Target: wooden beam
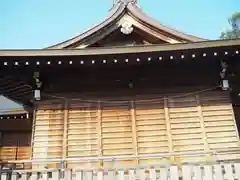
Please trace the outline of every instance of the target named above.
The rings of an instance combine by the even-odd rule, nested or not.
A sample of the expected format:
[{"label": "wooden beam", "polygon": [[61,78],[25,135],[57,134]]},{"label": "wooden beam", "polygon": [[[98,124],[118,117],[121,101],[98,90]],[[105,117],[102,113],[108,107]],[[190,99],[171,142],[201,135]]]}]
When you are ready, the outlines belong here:
[{"label": "wooden beam", "polygon": [[[144,45],[140,46],[136,46],[128,47],[130,46],[122,47],[113,47],[115,48],[109,47],[100,48],[78,49],[48,49],[26,50],[0,50],[0,56],[4,57],[7,56],[11,57],[20,56],[32,57],[36,58],[36,56],[43,56],[41,57],[48,56],[80,56],[103,55],[112,55],[116,56],[116,54],[136,53],[151,52],[149,53],[156,52],[161,52],[181,50],[185,50],[187,51],[193,49],[211,48],[222,47],[229,47],[233,49],[235,48],[240,45],[240,41],[239,39],[237,40],[220,40],[208,41],[191,43],[175,44],[154,45],[148,46]],[[2,58],[1,61],[5,61],[5,58]]]},{"label": "wooden beam", "polygon": [[[172,153],[173,151],[173,144],[172,140],[171,125],[169,116],[168,101],[168,100],[165,96],[164,99],[164,107],[165,117],[166,127],[168,140],[169,152]],[[171,157],[170,160],[173,161],[174,161],[174,157]]]},{"label": "wooden beam", "polygon": [[[134,154],[136,156],[138,156],[138,148],[137,141],[136,122],[136,117],[135,106],[134,101],[131,101],[131,111],[132,127],[132,138],[133,144],[132,142],[133,146]],[[139,162],[139,161],[137,158],[136,161],[137,165]]]},{"label": "wooden beam", "polygon": [[[102,116],[101,105],[101,101],[98,101],[97,114],[97,124],[98,140],[98,155],[101,156],[102,156]],[[99,165],[99,168],[102,168],[103,166],[103,161],[101,160],[98,161]]]},{"label": "wooden beam", "polygon": [[209,151],[210,149],[207,138],[207,136],[205,128],[204,120],[202,112],[202,108],[199,95],[196,95],[197,103],[198,112],[200,121],[201,128],[203,139],[204,145],[204,149],[205,151]]},{"label": "wooden beam", "polygon": [[237,126],[237,122],[235,116],[234,110],[232,104],[230,104],[232,113],[232,117],[234,122],[234,126],[236,134],[236,136],[238,141],[238,145],[240,148],[240,142],[239,131]]},{"label": "wooden beam", "polygon": [[67,99],[64,103],[64,117],[63,122],[64,120],[63,127],[63,138],[62,153],[62,157],[65,158],[67,157],[67,137],[68,127],[68,123],[69,107],[69,103]]},{"label": "wooden beam", "polygon": [[33,155],[34,145],[34,139],[36,124],[36,112],[37,110],[35,105],[33,112],[33,117],[32,128],[31,143],[31,148],[32,154],[31,155],[31,159],[33,159]]}]

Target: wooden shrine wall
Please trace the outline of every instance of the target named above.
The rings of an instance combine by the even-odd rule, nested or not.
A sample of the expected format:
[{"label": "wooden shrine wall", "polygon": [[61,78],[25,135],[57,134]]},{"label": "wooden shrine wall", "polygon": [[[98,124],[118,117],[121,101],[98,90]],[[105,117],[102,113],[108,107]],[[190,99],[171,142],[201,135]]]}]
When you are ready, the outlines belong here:
[{"label": "wooden shrine wall", "polygon": [[32,120],[31,118],[29,119],[1,119],[0,122],[0,135],[1,133],[0,140],[0,160],[4,161],[13,160],[22,160],[31,159],[32,154],[31,145]]},{"label": "wooden shrine wall", "polygon": [[237,125],[238,129],[240,129],[240,106],[239,105],[234,107],[234,112]]},{"label": "wooden shrine wall", "polygon": [[[56,102],[53,104],[46,102],[40,105],[36,114],[33,149],[33,159],[46,158],[69,158],[76,157],[119,156],[157,154],[172,152],[188,152],[216,150],[223,148],[239,148],[239,143],[238,132],[236,126],[232,105],[228,94],[224,92],[213,91],[196,95],[168,97],[156,96],[141,96],[134,97],[135,100],[123,102],[111,102],[107,101],[85,102],[78,100],[69,100],[67,104]],[[154,163],[161,161],[162,159],[134,158],[132,159],[117,161],[95,161],[78,163],[68,162],[67,166],[70,168],[75,167],[88,168],[93,167],[98,168],[99,166],[110,167],[121,164]],[[193,160],[193,158],[178,156],[166,158],[172,161]],[[229,155],[224,155],[217,158],[229,158]],[[195,158],[197,160],[207,158],[205,156]],[[149,100],[144,99],[147,97]]]}]

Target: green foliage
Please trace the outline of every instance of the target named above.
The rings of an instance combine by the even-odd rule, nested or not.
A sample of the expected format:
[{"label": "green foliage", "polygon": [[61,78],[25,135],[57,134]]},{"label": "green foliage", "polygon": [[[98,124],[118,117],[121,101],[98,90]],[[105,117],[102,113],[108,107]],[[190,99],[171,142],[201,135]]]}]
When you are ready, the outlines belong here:
[{"label": "green foliage", "polygon": [[221,33],[221,34],[220,38],[223,39],[235,39],[240,38],[240,12],[235,12],[237,13],[233,13],[231,17],[228,20],[229,23],[231,27],[231,29]]}]

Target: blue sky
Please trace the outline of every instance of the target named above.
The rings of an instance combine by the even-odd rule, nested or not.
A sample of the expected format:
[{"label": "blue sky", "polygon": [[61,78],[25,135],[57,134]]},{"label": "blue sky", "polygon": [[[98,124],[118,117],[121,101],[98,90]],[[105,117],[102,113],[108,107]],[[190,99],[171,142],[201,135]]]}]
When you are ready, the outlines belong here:
[{"label": "blue sky", "polygon": [[[101,21],[105,16],[112,5],[112,0],[27,0],[0,0],[0,49],[25,49],[42,48],[62,41],[80,33]],[[144,9],[145,12],[162,23],[191,34],[205,38],[212,39],[217,39],[222,31],[228,27],[227,18],[234,12],[240,10],[240,0],[167,0],[139,0],[140,7]]]}]

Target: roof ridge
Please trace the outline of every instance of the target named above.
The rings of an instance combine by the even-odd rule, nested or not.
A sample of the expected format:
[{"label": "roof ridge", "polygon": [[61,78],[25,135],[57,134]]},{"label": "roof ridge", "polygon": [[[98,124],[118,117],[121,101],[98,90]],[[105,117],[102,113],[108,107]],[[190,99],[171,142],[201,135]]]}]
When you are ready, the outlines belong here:
[{"label": "roof ridge", "polygon": [[[158,25],[157,24],[161,26],[166,30],[166,29],[171,31],[175,31],[177,34],[178,35],[173,34],[176,36],[188,36],[194,38],[196,38],[196,40],[207,40],[209,39],[202,38],[189,34],[185,33],[182,31],[177,29],[165,24],[163,24],[151,17],[142,10],[139,6],[133,5],[131,6],[129,3],[128,8],[131,12],[136,12],[130,8],[135,8],[136,11],[140,13],[147,18],[152,21],[152,23],[154,23],[153,27],[154,26]],[[149,23],[149,21],[144,21],[147,23]],[[162,27],[158,28],[161,29],[161,28]],[[153,24],[151,24],[149,24],[151,25]]]},{"label": "roof ridge", "polygon": [[[104,19],[104,20],[97,24],[93,26],[87,30],[83,32],[78,34],[79,35],[74,36],[71,38],[61,42],[45,48],[43,49],[49,49],[53,48],[57,46],[61,46],[63,44],[73,40],[77,38],[78,40],[78,38],[83,39],[79,37],[86,35],[85,34],[89,35],[88,34],[89,32],[93,30],[99,26],[103,24],[110,19],[116,14],[118,13],[118,14],[122,12],[126,7],[125,4],[123,8],[123,3],[119,3],[118,5],[110,9],[109,13]],[[85,38],[84,36],[83,38]]]},{"label": "roof ridge", "polygon": [[110,23],[114,22],[117,18],[121,17],[122,13],[126,12],[131,14],[144,23],[148,24],[148,25],[157,30],[165,32],[170,35],[176,37],[182,41],[192,42],[205,41],[208,39],[201,38],[188,34],[185,33],[176,29],[160,23],[159,21],[147,15],[138,5],[136,0],[116,0],[116,3],[113,8],[111,8],[109,13],[102,22],[96,25],[80,34],[73,37],[72,38],[59,43],[48,47],[43,49],[66,48],[91,36],[98,31],[109,25]]}]

